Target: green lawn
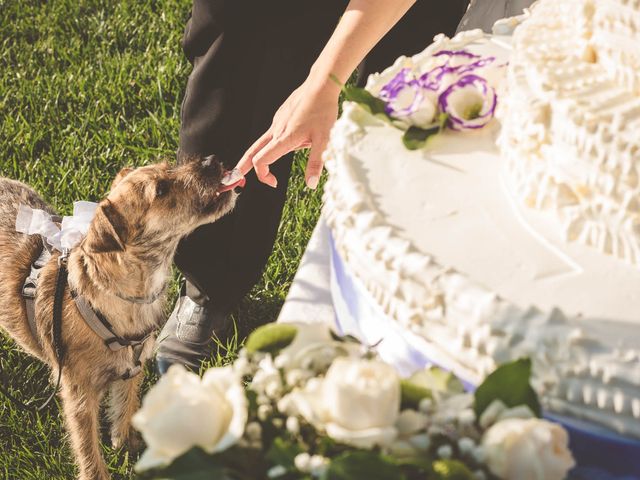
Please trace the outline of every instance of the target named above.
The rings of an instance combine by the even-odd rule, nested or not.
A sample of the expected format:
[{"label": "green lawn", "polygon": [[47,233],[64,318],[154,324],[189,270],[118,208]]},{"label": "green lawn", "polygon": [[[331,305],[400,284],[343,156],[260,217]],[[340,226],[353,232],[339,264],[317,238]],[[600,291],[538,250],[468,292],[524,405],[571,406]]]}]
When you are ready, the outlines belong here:
[{"label": "green lawn", "polygon": [[[62,213],[69,213],[73,201],[81,199],[99,200],[104,195],[113,176],[122,165],[142,165],[164,157],[172,158],[177,147],[180,102],[190,67],[180,49],[181,35],[189,9],[189,0],[0,0],[0,175],[25,181],[34,187]],[[53,405],[42,414],[22,413],[0,395],[0,478],[10,480],[58,480],[74,478],[74,469],[61,424],[58,405]],[[284,218],[276,247],[262,280],[241,308],[238,323],[248,325],[274,320],[285,296],[319,212],[321,193],[304,190],[301,161],[298,157]],[[12,342],[0,334],[0,373],[26,398],[41,396],[47,391],[48,370],[19,351]],[[105,456],[115,479],[130,479],[133,460],[126,451],[115,452],[105,446]]]}]

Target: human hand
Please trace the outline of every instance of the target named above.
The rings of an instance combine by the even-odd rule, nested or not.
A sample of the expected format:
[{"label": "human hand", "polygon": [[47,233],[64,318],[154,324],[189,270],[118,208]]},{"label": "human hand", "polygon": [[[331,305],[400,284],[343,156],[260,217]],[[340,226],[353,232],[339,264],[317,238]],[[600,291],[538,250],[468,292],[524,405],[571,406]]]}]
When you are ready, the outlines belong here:
[{"label": "human hand", "polygon": [[258,180],[274,188],[277,186],[277,179],[270,171],[269,166],[288,153],[303,148],[311,148],[305,176],[307,186],[312,189],[317,188],[323,168],[322,154],[327,146],[330,131],[338,116],[338,105],[339,87],[328,80],[319,84],[309,79],[292,93],[275,114],[271,127],[249,148],[236,167],[245,176],[251,169],[255,169]]}]

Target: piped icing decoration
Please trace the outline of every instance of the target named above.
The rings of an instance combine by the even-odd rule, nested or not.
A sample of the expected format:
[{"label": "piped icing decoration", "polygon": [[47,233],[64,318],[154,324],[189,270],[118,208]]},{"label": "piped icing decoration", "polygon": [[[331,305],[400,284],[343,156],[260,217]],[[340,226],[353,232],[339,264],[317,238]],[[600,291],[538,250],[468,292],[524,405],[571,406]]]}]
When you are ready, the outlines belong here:
[{"label": "piped icing decoration", "polygon": [[547,211],[557,222],[557,227],[565,241],[579,243],[620,259],[636,268],[640,267],[640,181],[640,138],[637,133],[640,129],[640,3],[636,1],[608,0],[542,0],[536,3],[514,34],[515,54],[508,69],[509,89],[501,99],[497,114],[502,124],[499,146],[507,161],[508,189],[525,207]]}]

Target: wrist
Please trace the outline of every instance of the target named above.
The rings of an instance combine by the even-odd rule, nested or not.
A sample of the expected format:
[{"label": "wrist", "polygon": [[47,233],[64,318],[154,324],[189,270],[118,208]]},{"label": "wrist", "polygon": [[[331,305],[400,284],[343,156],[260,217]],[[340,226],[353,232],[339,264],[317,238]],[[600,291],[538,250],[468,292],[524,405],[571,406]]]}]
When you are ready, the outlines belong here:
[{"label": "wrist", "polygon": [[[321,70],[312,68],[305,82],[309,90],[320,95],[333,98],[337,101],[340,93],[342,84],[346,83],[345,79],[341,79],[339,75],[335,75],[325,70]],[[337,77],[339,83],[337,83],[335,79]]]}]

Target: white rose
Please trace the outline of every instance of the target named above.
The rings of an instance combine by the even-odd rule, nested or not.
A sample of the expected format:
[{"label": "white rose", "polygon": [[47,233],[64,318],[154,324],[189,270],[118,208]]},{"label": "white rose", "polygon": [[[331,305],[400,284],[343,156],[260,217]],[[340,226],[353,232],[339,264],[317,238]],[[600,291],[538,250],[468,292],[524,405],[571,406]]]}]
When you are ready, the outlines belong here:
[{"label": "white rose", "polygon": [[289,396],[294,410],[317,428],[325,430],[328,436],[337,441],[360,448],[371,448],[376,445],[387,445],[397,437],[396,423],[399,416],[401,395],[400,390],[400,380],[394,368],[379,361],[343,357],[336,359],[329,369],[324,379],[313,379],[308,382],[304,390],[296,390]]},{"label": "white rose", "polygon": [[537,419],[517,419],[513,418],[501,421],[492,426],[485,434],[482,441],[482,446],[486,456],[486,463],[493,474],[505,480],[563,480],[575,462],[568,448],[568,434],[561,426],[544,420]]},{"label": "white rose", "polygon": [[144,471],[153,468],[169,465],[172,461],[192,448],[197,446],[209,453],[213,453],[225,450],[237,442],[243,435],[247,419],[247,401],[241,380],[231,367],[209,369],[202,378],[178,365],[174,365],[168,371],[149,392],[143,400],[142,407],[133,417],[133,426],[141,432],[148,447],[136,465],[136,471]]}]

